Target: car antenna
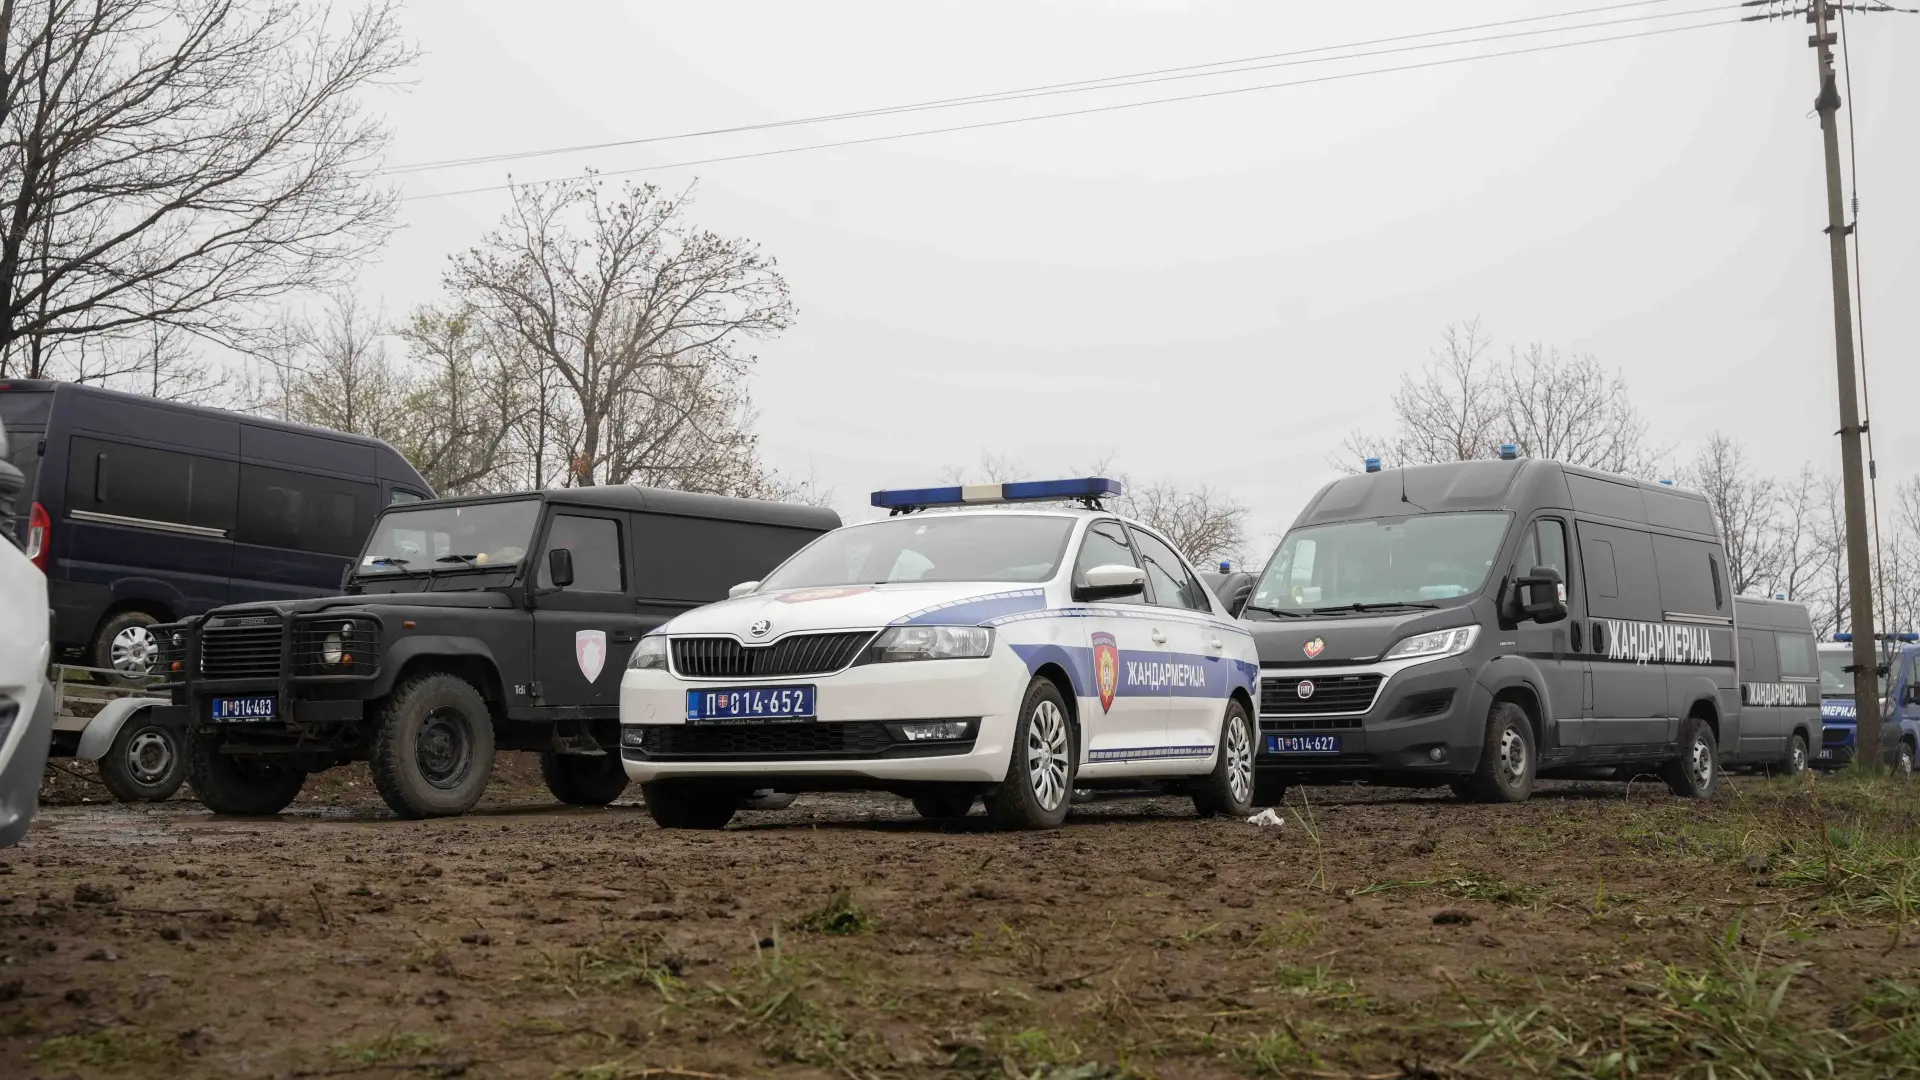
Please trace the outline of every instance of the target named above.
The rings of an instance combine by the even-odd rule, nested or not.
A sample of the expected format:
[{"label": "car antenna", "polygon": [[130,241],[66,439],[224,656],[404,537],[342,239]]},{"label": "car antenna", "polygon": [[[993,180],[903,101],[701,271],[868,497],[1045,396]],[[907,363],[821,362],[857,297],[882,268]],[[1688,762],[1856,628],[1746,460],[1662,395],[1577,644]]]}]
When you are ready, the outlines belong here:
[{"label": "car antenna", "polygon": [[1430,512],[1425,507],[1413,502],[1408,496],[1405,477],[1405,465],[1396,468],[1399,475],[1401,492],[1400,496],[1401,502],[1413,506],[1422,513]]}]

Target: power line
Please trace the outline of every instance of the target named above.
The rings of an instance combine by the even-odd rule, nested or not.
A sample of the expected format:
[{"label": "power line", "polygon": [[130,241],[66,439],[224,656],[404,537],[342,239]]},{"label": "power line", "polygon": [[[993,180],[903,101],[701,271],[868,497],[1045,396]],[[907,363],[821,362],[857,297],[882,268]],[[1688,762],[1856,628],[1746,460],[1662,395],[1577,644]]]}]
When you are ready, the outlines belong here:
[{"label": "power line", "polygon": [[1352,59],[1552,33],[1563,33],[1655,19],[1676,18],[1730,9],[1728,5],[1631,17],[1570,26],[1544,28],[1508,34],[1333,56],[1316,55],[1525,24],[1577,17],[1674,2],[1670,0],[1635,0],[1628,2],[1550,14],[1242,58],[911,103],[681,133],[406,164],[376,171],[385,175],[405,175],[427,171],[739,133],[1059,95],[1257,71],[1300,64]]},{"label": "power line", "polygon": [[594,176],[620,176],[797,153],[870,144],[901,139],[985,129],[1016,124],[1105,113],[1156,105],[1211,99],[1266,90],[1334,82],[1354,78],[1446,66],[1474,61],[1525,55],[1574,47],[1645,38],[1738,24],[1740,19],[1721,20],[1568,42],[1560,42],[1482,54],[1248,86],[935,128],[778,148],[526,182],[500,184],[443,192],[426,193],[402,197],[403,202],[485,193],[566,182]]}]

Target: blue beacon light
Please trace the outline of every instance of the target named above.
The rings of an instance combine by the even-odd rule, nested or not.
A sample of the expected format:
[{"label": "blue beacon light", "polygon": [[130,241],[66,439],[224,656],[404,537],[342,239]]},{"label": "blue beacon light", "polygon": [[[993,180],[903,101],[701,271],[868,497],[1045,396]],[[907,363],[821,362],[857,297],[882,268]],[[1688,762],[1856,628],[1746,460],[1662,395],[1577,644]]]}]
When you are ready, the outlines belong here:
[{"label": "blue beacon light", "polygon": [[1364,468],[1367,473],[1376,473],[1381,471],[1382,467],[1382,463],[1380,457],[1368,457],[1364,459]]},{"label": "blue beacon light", "polygon": [[1124,489],[1119,482],[1107,478],[1093,477],[1076,479],[964,485],[933,488],[874,491],[871,495],[871,505],[898,513],[936,507],[987,505],[1031,501],[1093,500],[1120,496]]},{"label": "blue beacon light", "polygon": [[1498,454],[1500,460],[1508,461],[1517,460],[1519,456],[1519,449],[1516,443],[1504,443],[1499,446]]}]

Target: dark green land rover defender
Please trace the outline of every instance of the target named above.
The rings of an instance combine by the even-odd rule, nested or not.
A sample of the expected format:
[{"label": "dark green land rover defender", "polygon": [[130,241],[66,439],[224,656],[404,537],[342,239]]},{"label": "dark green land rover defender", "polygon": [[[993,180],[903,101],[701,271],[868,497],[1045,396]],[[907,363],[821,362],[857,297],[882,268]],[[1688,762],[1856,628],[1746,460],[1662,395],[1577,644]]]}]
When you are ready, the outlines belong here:
[{"label": "dark green land rover defender", "polygon": [[626,486],[609,486],[391,505],[379,518],[361,556],[343,575],[343,596],[234,606],[154,629],[172,702],[163,718],[188,729],[188,777],[202,802],[217,813],[274,814],[294,800],[309,773],[364,759],[385,802],[402,817],[455,816],[471,808],[483,793],[497,749],[538,751],[548,787],[563,803],[604,806],[622,793],[628,783],[618,753],[618,685],[638,637],[688,608],[722,599],[734,583],[762,577],[795,550],[841,523],[829,509]]}]

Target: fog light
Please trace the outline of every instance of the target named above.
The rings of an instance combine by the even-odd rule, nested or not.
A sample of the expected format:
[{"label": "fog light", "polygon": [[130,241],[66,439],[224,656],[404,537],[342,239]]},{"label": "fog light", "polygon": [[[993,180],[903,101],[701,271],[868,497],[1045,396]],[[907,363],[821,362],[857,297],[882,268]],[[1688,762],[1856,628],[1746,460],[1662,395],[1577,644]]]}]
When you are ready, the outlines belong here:
[{"label": "fog light", "polygon": [[639,727],[622,727],[621,744],[626,747],[639,748],[644,747],[644,729]]},{"label": "fog light", "polygon": [[1440,747],[1434,747],[1429,752],[1430,760],[1434,762],[1440,762],[1446,759],[1446,752],[1444,748]]},{"label": "fog light", "polygon": [[910,742],[923,741],[956,740],[966,737],[968,730],[968,722],[963,720],[926,723],[903,724],[900,728],[902,735]]}]

